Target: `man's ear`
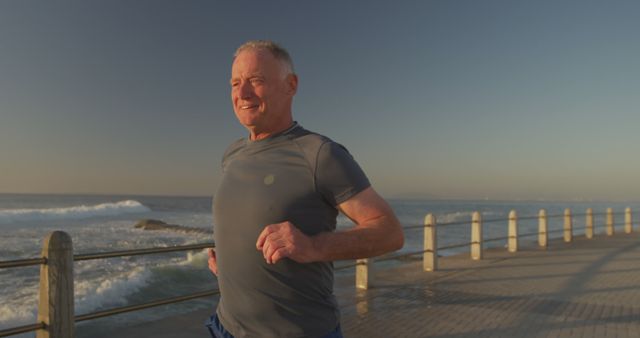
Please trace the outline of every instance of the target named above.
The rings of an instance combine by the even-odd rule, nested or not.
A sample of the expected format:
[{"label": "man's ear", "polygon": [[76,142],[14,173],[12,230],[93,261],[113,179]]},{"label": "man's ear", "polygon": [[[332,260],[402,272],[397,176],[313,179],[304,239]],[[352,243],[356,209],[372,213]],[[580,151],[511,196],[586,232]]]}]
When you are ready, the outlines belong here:
[{"label": "man's ear", "polygon": [[287,88],[287,93],[291,95],[292,96],[296,94],[298,85],[298,79],[297,75],[293,74],[289,74],[286,78]]}]

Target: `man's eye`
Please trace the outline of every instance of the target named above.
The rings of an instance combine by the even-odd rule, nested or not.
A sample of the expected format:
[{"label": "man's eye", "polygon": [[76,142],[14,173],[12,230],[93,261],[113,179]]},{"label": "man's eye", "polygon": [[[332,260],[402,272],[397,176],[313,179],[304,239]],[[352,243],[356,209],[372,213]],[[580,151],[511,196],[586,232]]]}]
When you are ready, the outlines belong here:
[{"label": "man's eye", "polygon": [[261,79],[251,79],[250,81],[253,85],[262,84],[263,82],[263,80]]}]

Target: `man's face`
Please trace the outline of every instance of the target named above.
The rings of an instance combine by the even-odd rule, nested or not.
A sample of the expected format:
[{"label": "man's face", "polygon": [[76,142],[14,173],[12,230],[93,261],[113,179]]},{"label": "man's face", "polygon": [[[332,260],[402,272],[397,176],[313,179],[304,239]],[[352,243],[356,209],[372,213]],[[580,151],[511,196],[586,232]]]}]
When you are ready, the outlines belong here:
[{"label": "man's face", "polygon": [[274,128],[278,128],[284,119],[291,115],[291,104],[297,82],[293,79],[294,75],[286,75],[280,62],[268,51],[254,50],[245,50],[236,57],[232,65],[231,84],[231,97],[234,110],[239,122],[250,130],[258,132],[271,132]]}]

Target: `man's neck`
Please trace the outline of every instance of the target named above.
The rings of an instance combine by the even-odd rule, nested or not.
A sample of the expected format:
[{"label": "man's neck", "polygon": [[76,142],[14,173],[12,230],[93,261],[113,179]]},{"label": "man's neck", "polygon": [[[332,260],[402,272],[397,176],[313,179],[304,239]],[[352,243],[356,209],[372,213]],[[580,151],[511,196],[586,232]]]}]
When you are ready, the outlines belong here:
[{"label": "man's neck", "polygon": [[294,123],[291,119],[285,123],[282,123],[277,126],[278,127],[270,128],[267,130],[258,130],[254,129],[248,131],[250,132],[249,139],[252,141],[257,141],[265,139],[274,135],[282,132],[292,127]]}]

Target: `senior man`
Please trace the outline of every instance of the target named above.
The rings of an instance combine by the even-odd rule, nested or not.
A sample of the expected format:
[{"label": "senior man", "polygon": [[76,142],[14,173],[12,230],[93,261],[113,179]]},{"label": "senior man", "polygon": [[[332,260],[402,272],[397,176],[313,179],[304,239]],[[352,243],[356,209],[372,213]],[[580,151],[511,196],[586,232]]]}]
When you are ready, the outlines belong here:
[{"label": "senior man", "polygon": [[[234,56],[230,83],[233,108],[238,120],[249,132],[248,138],[240,139],[228,147],[222,161],[222,179],[214,199],[214,237],[217,249],[209,251],[209,268],[217,275],[221,296],[216,313],[207,325],[214,337],[342,337],[339,324],[339,312],[333,292],[333,261],[376,256],[401,248],[404,240],[400,223],[389,206],[373,189],[364,173],[344,147],[326,137],[306,130],[293,120],[291,104],[299,83],[288,52],[271,41],[249,41],[238,48]],[[339,211],[353,221],[354,227],[336,231],[336,218]]]}]

